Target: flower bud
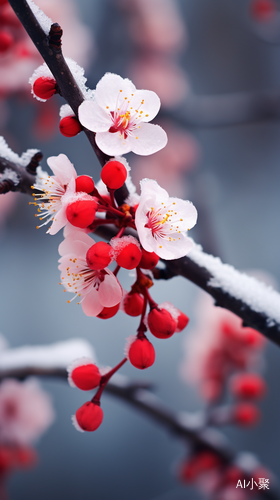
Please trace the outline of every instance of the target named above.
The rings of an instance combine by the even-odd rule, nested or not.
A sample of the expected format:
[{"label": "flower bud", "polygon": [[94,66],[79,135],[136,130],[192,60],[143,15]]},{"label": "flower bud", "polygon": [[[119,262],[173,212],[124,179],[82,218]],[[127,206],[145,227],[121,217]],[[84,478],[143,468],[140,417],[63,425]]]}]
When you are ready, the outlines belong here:
[{"label": "flower bud", "polygon": [[184,314],[184,313],[178,310],[179,312],[179,314],[177,318],[177,325],[176,332],[181,332],[188,324],[189,320],[188,316]]},{"label": "flower bud", "polygon": [[1,30],[0,33],[0,53],[3,53],[7,51],[12,45],[14,41],[13,37],[10,32],[9,32],[5,30]]},{"label": "flower bud", "polygon": [[103,269],[109,265],[112,260],[112,249],[110,245],[102,241],[100,241],[91,246],[88,251],[86,255],[87,264],[91,269],[95,270],[99,270]]},{"label": "flower bud", "polygon": [[143,269],[153,269],[157,264],[159,260],[159,256],[156,253],[152,252],[148,252],[144,249],[142,247],[142,257],[139,266]]},{"label": "flower bud", "polygon": [[131,243],[125,244],[121,250],[120,250],[115,258],[116,261],[119,266],[129,270],[136,268],[138,266],[141,259],[142,254],[140,249],[138,245],[132,242]]},{"label": "flower bud", "polygon": [[59,127],[59,129],[62,135],[66,137],[73,137],[80,133],[82,129],[82,127],[76,116],[72,115],[74,116],[66,116],[60,120]]},{"label": "flower bud", "polygon": [[152,366],[155,360],[155,351],[153,346],[149,340],[145,337],[143,338],[137,338],[130,346],[128,352],[128,357],[132,365],[137,368],[142,370]]},{"label": "flower bud", "polygon": [[128,293],[127,293],[123,300],[123,309],[125,313],[131,316],[135,317],[141,315],[142,313],[144,302],[144,298],[138,293],[134,293],[130,292]]},{"label": "flower bud", "polygon": [[50,99],[53,95],[57,93],[56,84],[56,82],[54,78],[46,77],[40,77],[35,80],[35,81],[33,85],[33,91],[36,96],[40,98],[45,100]]},{"label": "flower bud", "polygon": [[93,221],[95,217],[97,206],[97,204],[94,199],[89,199],[85,200],[79,200],[69,204],[66,209],[66,215],[67,219],[73,226],[81,228],[87,228]]},{"label": "flower bud", "polygon": [[218,457],[213,453],[206,451],[202,451],[192,457],[188,460],[182,463],[179,469],[179,479],[183,482],[190,483],[198,479],[199,476],[214,469],[217,469],[220,465],[220,461]]},{"label": "flower bud", "polygon": [[160,309],[156,307],[149,312],[148,317],[148,326],[152,334],[156,337],[161,339],[165,339],[171,337],[174,333],[178,324],[176,322],[169,312],[165,309]]},{"label": "flower bud", "polygon": [[95,185],[93,180],[90,176],[86,175],[81,175],[76,178],[76,192],[84,192],[89,194],[90,192],[91,194],[94,189]]},{"label": "flower bud", "polygon": [[112,307],[104,307],[101,312],[97,315],[98,318],[103,319],[108,319],[116,315],[119,309],[120,305],[121,304],[118,304]]},{"label": "flower bud", "polygon": [[252,374],[246,373],[244,374],[236,375],[231,381],[231,391],[235,397],[239,398],[254,399],[260,398],[265,394],[266,386],[264,381],[258,374]]},{"label": "flower bud", "polygon": [[250,403],[239,403],[234,407],[233,414],[233,420],[237,425],[244,426],[251,426],[255,424],[259,421],[260,417],[260,413],[257,407],[254,405]]},{"label": "flower bud", "polygon": [[83,405],[77,410],[74,419],[73,417],[73,422],[77,430],[84,431],[92,432],[96,430],[101,424],[103,420],[103,412],[99,405],[95,404],[91,400]]},{"label": "flower bud", "polygon": [[87,358],[82,358],[74,361],[68,368],[68,380],[71,387],[76,387],[82,390],[86,391],[91,390],[100,385],[101,375],[98,367]]},{"label": "flower bud", "polygon": [[127,177],[127,171],[125,167],[121,162],[117,161],[111,160],[102,168],[101,173],[101,178],[104,183],[108,188],[113,190],[118,189],[122,187]]}]

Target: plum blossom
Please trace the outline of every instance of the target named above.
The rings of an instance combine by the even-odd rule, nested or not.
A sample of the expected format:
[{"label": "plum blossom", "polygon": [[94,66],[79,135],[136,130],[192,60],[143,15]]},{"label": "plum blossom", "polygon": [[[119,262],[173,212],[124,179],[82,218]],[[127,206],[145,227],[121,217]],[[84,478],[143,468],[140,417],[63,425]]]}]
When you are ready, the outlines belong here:
[{"label": "plum blossom", "polygon": [[35,440],[50,426],[54,419],[54,413],[52,405],[48,395],[41,389],[39,384],[35,379],[22,382],[12,379],[5,379],[0,386],[0,441],[4,442],[22,445],[26,445],[31,443]]},{"label": "plum blossom", "polygon": [[148,179],[144,179],[140,182],[141,186],[141,194],[139,206],[136,211],[135,222],[141,244],[146,251],[150,252],[154,252],[160,257],[167,260],[171,260],[185,256],[193,248],[193,241],[187,237],[186,232],[196,224],[197,218],[197,210],[191,202],[175,198],[170,198],[166,190],[160,187],[155,180]]},{"label": "plum blossom", "polygon": [[107,268],[96,271],[89,268],[86,259],[86,255],[89,248],[95,243],[93,239],[82,231],[69,232],[59,247],[59,253],[62,257],[59,261],[59,269],[61,272],[61,279],[66,291],[76,294],[69,302],[78,297],[84,313],[88,316],[96,316],[101,312],[104,307],[112,307],[120,303],[122,296],[122,288],[114,274]]},{"label": "plum blossom", "polygon": [[52,222],[51,226],[46,232],[53,235],[68,223],[66,215],[66,209],[68,204],[74,201],[82,199],[93,199],[84,193],[76,193],[76,185],[75,181],[77,173],[73,165],[65,154],[61,154],[56,157],[48,157],[47,162],[55,176],[49,176],[44,172],[40,171],[33,188],[44,192],[44,194],[33,195],[35,198],[35,206],[39,207],[38,211],[40,214],[36,215],[40,220],[47,219],[37,228]]},{"label": "plum blossom", "polygon": [[96,132],[96,142],[98,146],[104,153],[112,156],[125,154],[131,151],[137,154],[146,156],[155,153],[164,147],[167,142],[167,136],[164,130],[160,126],[147,123],[153,119],[158,113],[160,106],[160,100],[156,93],[146,90],[137,90],[132,82],[128,79],[123,79],[118,75],[110,73],[106,73],[97,85],[95,95],[95,100],[86,100],[79,106],[79,119],[82,125],[92,131]]}]

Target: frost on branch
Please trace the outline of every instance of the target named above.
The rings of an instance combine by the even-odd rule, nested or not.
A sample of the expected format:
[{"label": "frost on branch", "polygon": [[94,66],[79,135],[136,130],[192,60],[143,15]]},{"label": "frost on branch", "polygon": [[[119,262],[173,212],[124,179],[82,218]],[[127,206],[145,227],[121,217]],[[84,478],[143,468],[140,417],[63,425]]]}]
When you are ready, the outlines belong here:
[{"label": "frost on branch", "polygon": [[39,149],[29,149],[20,156],[11,150],[5,140],[4,137],[0,136],[0,157],[1,157],[5,159],[22,167],[27,167],[27,166],[30,162],[33,156],[37,153],[39,153]]}]

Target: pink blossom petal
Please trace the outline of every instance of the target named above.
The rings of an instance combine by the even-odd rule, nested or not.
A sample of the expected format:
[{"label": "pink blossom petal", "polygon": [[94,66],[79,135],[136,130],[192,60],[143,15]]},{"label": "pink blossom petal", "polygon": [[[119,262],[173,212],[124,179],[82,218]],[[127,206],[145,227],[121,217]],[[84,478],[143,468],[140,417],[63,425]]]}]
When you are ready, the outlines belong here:
[{"label": "pink blossom petal", "polygon": [[162,149],[166,146],[167,142],[167,134],[159,125],[155,125],[147,123],[141,123],[137,129],[133,132],[133,136],[129,139],[131,139],[132,146],[131,150],[135,153],[144,156],[152,154]]},{"label": "pink blossom petal", "polygon": [[162,258],[166,260],[171,260],[180,258],[186,256],[190,252],[194,245],[193,240],[187,237],[186,235],[182,234],[173,233],[171,235],[172,241],[167,240],[162,238],[159,242],[155,240],[154,252]]},{"label": "pink blossom petal", "polygon": [[80,121],[83,126],[92,131],[97,132],[103,132],[108,131],[112,124],[111,115],[105,110],[101,107],[99,105],[96,101],[86,100],[80,106],[78,112]]},{"label": "pink blossom petal", "polygon": [[158,113],[161,105],[160,100],[158,96],[155,92],[147,90],[137,90],[134,95],[130,100],[130,107],[134,109],[130,111],[133,116],[134,110],[141,114],[141,120],[144,122],[148,122],[152,120]]},{"label": "pink blossom petal", "polygon": [[146,178],[140,181],[141,191],[141,192],[145,197],[149,195],[154,199],[156,195],[158,197],[163,201],[169,199],[169,195],[167,191],[158,184],[157,181],[150,179],[146,179]]},{"label": "pink blossom petal", "polygon": [[99,289],[99,297],[100,301],[104,307],[112,307],[116,305],[121,302],[122,296],[122,289],[116,277],[111,273],[106,275],[104,281],[100,284]]},{"label": "pink blossom petal", "polygon": [[68,239],[65,239],[59,246],[58,251],[61,256],[63,256],[71,254],[73,258],[78,257],[83,259],[86,254],[88,249],[88,245],[81,241],[75,240],[77,241],[72,241]]},{"label": "pink blossom petal", "polygon": [[55,176],[57,181],[62,185],[68,184],[72,177],[77,178],[77,173],[73,165],[70,161],[65,154],[61,154],[56,157],[55,156],[47,158],[47,163],[53,172]]},{"label": "pink blossom petal", "polygon": [[99,148],[106,154],[113,156],[119,156],[127,153],[131,151],[131,144],[129,141],[129,137],[125,139],[123,135],[118,132],[114,133],[106,132],[96,132],[96,143]]},{"label": "pink blossom petal", "polygon": [[136,90],[134,84],[128,79],[123,79],[118,75],[111,73],[106,73],[103,77],[98,83],[96,87],[95,98],[96,101],[104,110],[109,109],[109,111],[115,111],[118,104],[122,102],[126,96],[128,99]]},{"label": "pink blossom petal", "polygon": [[88,316],[96,316],[102,311],[103,307],[103,306],[100,301],[98,291],[94,288],[92,288],[84,297],[81,302],[82,308],[84,313]]},{"label": "pink blossom petal", "polygon": [[47,233],[52,235],[56,234],[59,230],[63,228],[67,222],[66,214],[66,210],[63,208],[62,208],[54,215],[54,219],[51,226],[47,231]]},{"label": "pink blossom petal", "polygon": [[[196,224],[198,215],[195,206],[190,201],[184,200],[177,198],[169,198],[168,205],[172,206],[173,210],[178,212],[178,218],[180,218],[180,230],[186,231],[192,228]],[[171,221],[174,222],[176,221]]]}]

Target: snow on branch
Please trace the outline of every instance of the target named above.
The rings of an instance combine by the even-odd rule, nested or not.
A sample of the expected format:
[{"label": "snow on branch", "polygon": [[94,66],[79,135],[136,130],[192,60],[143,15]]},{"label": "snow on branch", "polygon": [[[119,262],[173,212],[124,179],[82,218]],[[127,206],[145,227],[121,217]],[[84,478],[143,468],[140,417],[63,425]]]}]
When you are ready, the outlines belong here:
[{"label": "snow on branch", "polygon": [[224,307],[239,316],[243,321],[244,326],[248,326],[257,330],[275,343],[280,346],[280,294],[268,286],[256,279],[238,271],[231,266],[223,263],[220,259],[205,253],[199,245],[196,245],[189,255],[180,259],[169,261],[165,261],[165,269],[155,269],[154,276],[157,279],[169,279],[175,276],[182,276],[188,279],[211,295],[215,300],[215,304],[220,307]]},{"label": "snow on branch", "polygon": [[[222,461],[225,465],[233,463],[250,479],[253,470],[259,465],[255,456],[248,453],[236,453],[231,449],[225,436],[218,430],[205,426],[203,421],[193,414],[185,412],[177,413],[165,406],[160,399],[151,392],[151,384],[144,382],[132,382],[124,376],[115,374],[107,385],[105,391],[109,394],[113,395],[144,413],[176,435],[204,450],[214,452]],[[9,377],[23,379],[29,376],[56,377],[66,380],[68,375],[66,368],[75,358],[84,356],[95,360],[95,354],[91,345],[86,340],[78,338],[43,346],[27,346],[11,349],[5,349],[0,352],[0,380]],[[277,490],[271,485],[270,489],[261,491],[262,497],[273,500],[279,498]]]}]

